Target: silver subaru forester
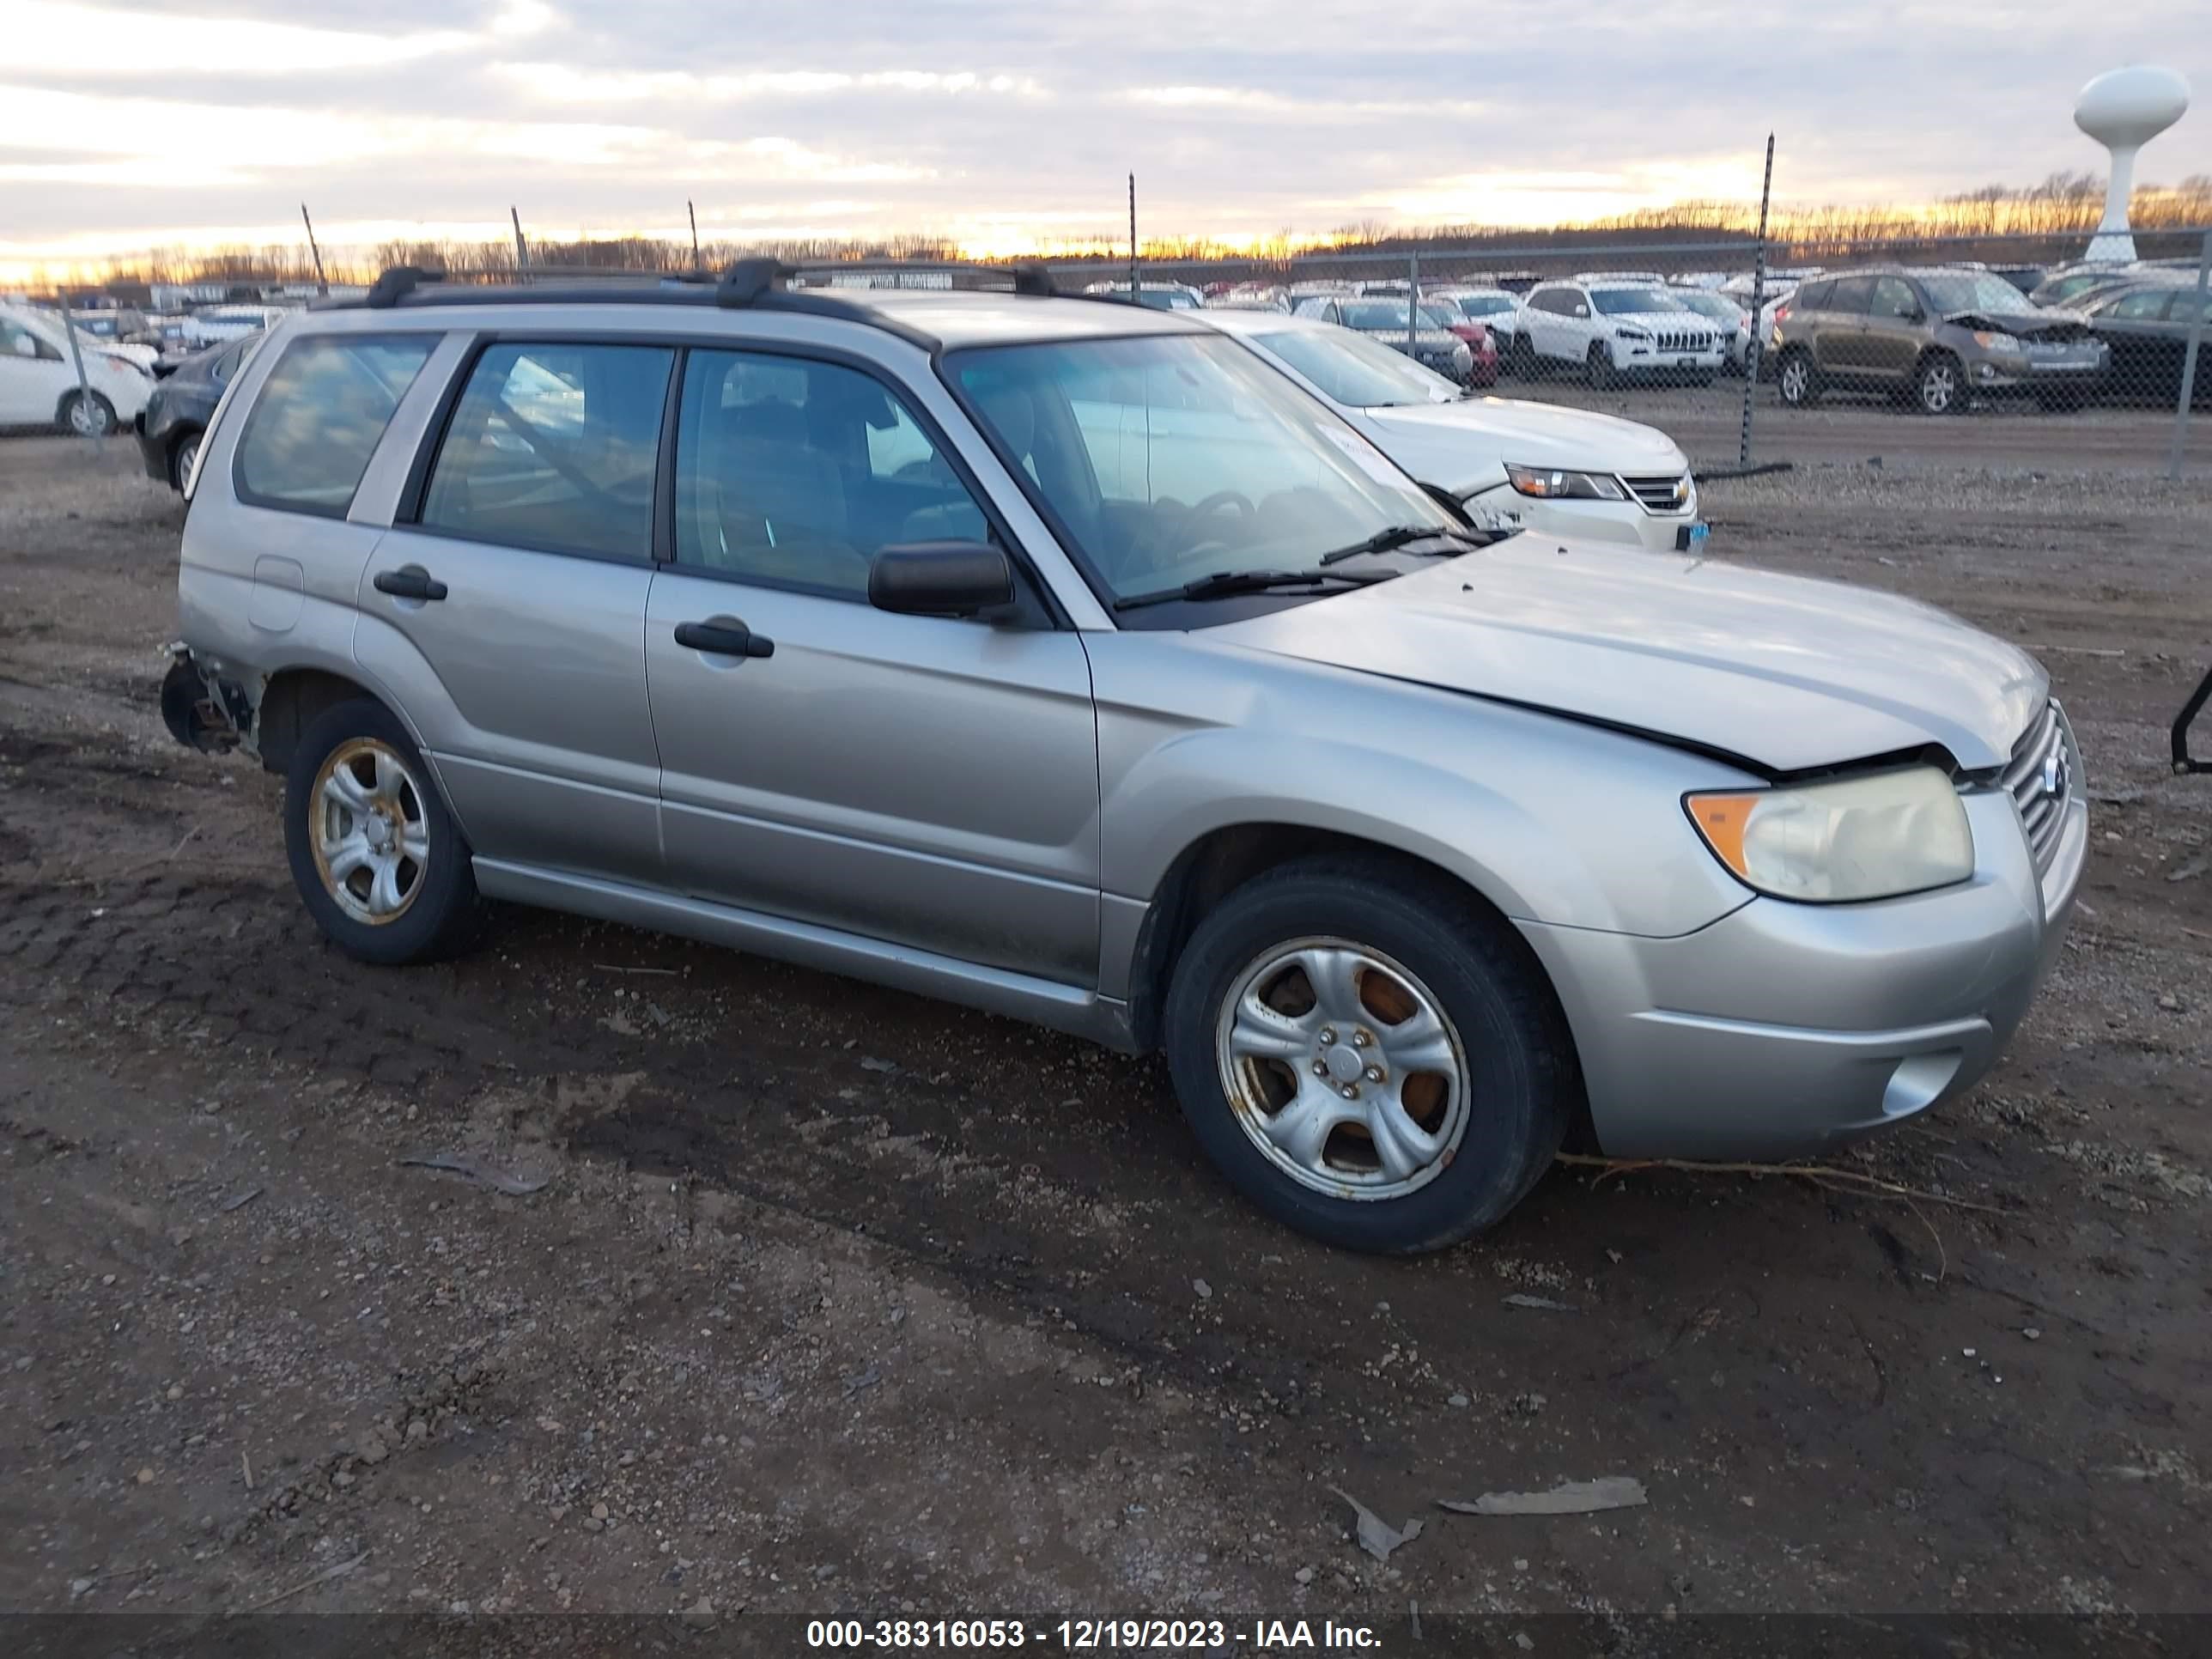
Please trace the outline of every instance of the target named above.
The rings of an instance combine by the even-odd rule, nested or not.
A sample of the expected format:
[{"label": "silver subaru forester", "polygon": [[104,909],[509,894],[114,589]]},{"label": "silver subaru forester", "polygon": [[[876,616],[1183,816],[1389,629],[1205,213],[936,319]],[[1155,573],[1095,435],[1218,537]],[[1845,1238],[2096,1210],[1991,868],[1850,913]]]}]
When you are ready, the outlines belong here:
[{"label": "silver subaru forester", "polygon": [[1174,313],[1055,295],[1039,275],[992,291],[812,287],[767,260],[707,277],[472,289],[404,270],[284,324],[232,385],[204,443],[182,544],[181,635],[163,708],[185,742],[245,748],[285,777],[289,861],[307,911],[340,948],[373,963],[413,963],[461,945],[480,895],[666,930],[970,1004],[1166,1059],[1191,1128],[1232,1183],[1282,1221],[1344,1246],[1410,1252],[1457,1241],[1505,1214],[1571,1134],[1613,1155],[1787,1158],[1898,1122],[1965,1089],[1991,1065],[2060,946],[2087,844],[2080,756],[2041,668],[2025,653],[1919,603],[1720,563],[1480,532],[1260,357]]}]

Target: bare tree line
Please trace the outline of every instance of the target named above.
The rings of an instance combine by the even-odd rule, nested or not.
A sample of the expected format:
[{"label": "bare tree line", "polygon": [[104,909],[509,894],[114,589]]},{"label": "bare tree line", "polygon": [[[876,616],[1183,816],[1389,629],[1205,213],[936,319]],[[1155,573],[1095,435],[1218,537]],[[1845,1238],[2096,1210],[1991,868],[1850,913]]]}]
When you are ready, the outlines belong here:
[{"label": "bare tree line", "polygon": [[[1755,201],[1687,201],[1567,226],[1541,228],[1453,225],[1392,228],[1369,221],[1312,237],[1283,230],[1258,242],[1231,243],[1202,234],[1151,238],[1141,242],[1141,258],[1152,264],[1233,262],[1259,269],[1288,267],[1302,252],[1374,251],[1378,258],[1431,247],[1493,247],[1529,252],[1626,243],[1750,240],[1758,222]],[[1769,224],[1777,258],[1814,258],[1824,253],[1932,239],[2047,239],[2049,248],[2020,248],[2022,256],[2065,258],[2062,240],[2086,236],[2101,215],[2104,180],[2093,173],[2059,172],[2031,186],[1989,185],[1925,204],[1777,209]],[[51,286],[83,289],[122,283],[224,282],[270,284],[313,283],[314,264],[303,243],[192,250],[159,248],[52,276]],[[325,248],[325,264],[331,281],[360,281],[397,264],[485,277],[514,276],[519,265],[514,242],[503,239],[391,240],[364,248]],[[953,239],[923,232],[887,237],[702,243],[696,264],[712,270],[746,255],[767,254],[796,262],[955,259],[960,252]],[[695,265],[689,240],[627,236],[526,244],[531,266],[678,272]],[[2212,226],[2212,175],[2194,174],[2174,185],[2136,189],[2130,209],[2134,228],[2142,235]],[[1041,244],[1033,258],[1060,262],[1125,259],[1127,246],[1104,234]]]}]

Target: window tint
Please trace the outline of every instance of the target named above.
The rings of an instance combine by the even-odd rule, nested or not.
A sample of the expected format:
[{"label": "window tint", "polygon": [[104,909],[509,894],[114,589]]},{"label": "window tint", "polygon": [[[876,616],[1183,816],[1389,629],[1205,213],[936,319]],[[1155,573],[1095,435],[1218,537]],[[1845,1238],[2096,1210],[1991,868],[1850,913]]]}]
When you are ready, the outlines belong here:
[{"label": "window tint", "polygon": [[336,336],[294,340],[261,386],[239,447],[234,475],[241,496],[255,503],[343,518],[397,405],[436,344],[436,336]]},{"label": "window tint", "polygon": [[985,515],[915,416],[877,380],[839,364],[751,353],[693,351],[685,370],[675,468],[675,555],[678,563],[858,599],[865,597],[872,558],[884,546],[927,540],[986,540],[990,532]]},{"label": "window tint", "polygon": [[1831,313],[1850,315],[1863,315],[1869,311],[1874,283],[1873,277],[1862,276],[1838,278],[1832,285],[1830,293],[1821,309]]},{"label": "window tint", "polygon": [[2106,314],[2116,319],[2129,319],[2139,320],[2161,319],[2166,313],[2171,296],[2164,290],[2147,290],[2124,295],[2110,307]]},{"label": "window tint", "polygon": [[2201,315],[2212,321],[2212,295],[2192,290],[2175,294],[2172,299],[2167,319],[2182,322],[2192,322]]},{"label": "window tint", "polygon": [[1896,276],[1881,276],[1875,281],[1869,310],[1876,317],[1891,319],[1912,317],[1921,310],[1917,296],[1908,283]]},{"label": "window tint", "polygon": [[475,538],[554,550],[649,559],[652,554],[652,513],[659,436],[673,352],[661,347],[523,343],[493,345],[477,360],[444,439],[421,514],[422,526]]},{"label": "window tint", "polygon": [[1794,311],[1802,312],[1825,310],[1834,283],[1824,281],[1803,284],[1787,298]]}]

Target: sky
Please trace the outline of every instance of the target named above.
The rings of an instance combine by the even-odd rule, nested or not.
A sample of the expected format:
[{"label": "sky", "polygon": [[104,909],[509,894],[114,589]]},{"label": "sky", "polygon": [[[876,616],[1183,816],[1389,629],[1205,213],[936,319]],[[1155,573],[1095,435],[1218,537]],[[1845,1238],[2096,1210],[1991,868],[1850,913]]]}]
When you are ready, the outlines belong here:
[{"label": "sky", "polygon": [[2071,125],[2073,96],[2092,73],[2132,61],[2165,64],[2189,77],[2198,106],[2144,153],[2139,184],[2212,171],[2212,49],[2203,0],[1902,4],[1879,0],[229,0],[132,9],[58,0],[0,0],[0,276],[117,252],[295,240],[304,199],[326,245],[365,247],[389,237],[501,235],[511,204],[532,234],[683,234],[688,198],[709,241],[928,232],[993,254],[1121,232],[1127,173],[1137,173],[1143,233],[1249,240],[1358,224],[1558,224],[1687,198],[1757,198],[1764,136],[1777,131],[1776,197],[1801,205],[1914,199],[2102,165],[2102,154]]}]

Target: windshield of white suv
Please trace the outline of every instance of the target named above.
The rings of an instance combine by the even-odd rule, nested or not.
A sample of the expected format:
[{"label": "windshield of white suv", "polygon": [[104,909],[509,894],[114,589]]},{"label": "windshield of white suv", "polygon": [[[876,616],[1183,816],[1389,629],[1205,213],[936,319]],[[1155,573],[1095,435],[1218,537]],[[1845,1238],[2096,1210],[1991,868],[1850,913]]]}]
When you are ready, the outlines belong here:
[{"label": "windshield of white suv", "polygon": [[1683,311],[1686,308],[1680,302],[1662,290],[1646,288],[1601,288],[1591,289],[1591,298],[1595,309],[1600,314],[1616,315]]},{"label": "windshield of white suv", "polygon": [[1397,350],[1349,329],[1291,329],[1249,337],[1255,346],[1289,366],[1337,403],[1349,407],[1369,408],[1425,404],[1455,401],[1462,389]]},{"label": "windshield of white suv", "polygon": [[1946,273],[1915,274],[1936,314],[1942,316],[1970,312],[2014,315],[2033,309],[2021,291],[2002,277],[1983,273]]},{"label": "windshield of white suv", "polygon": [[[947,374],[1005,462],[1110,599],[1129,599],[1234,572],[1308,572],[1326,555],[1403,526],[1440,537],[1466,534],[1443,507],[1360,435],[1243,345],[1220,337],[1179,334],[961,349],[946,356]],[[1377,556],[1344,565],[1346,577],[1391,574]]]}]

